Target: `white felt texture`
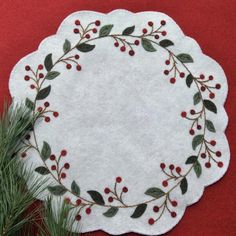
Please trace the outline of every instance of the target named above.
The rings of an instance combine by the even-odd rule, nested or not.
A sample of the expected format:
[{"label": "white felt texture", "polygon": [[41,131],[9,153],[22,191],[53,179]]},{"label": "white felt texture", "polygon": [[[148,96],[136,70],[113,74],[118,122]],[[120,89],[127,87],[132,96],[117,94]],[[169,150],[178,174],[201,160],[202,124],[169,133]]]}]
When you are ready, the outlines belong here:
[{"label": "white felt texture", "polygon": [[[71,168],[65,171],[67,177],[61,181],[69,190],[73,179],[79,184],[82,198],[92,200],[86,191],[95,190],[101,193],[107,205],[120,206],[119,201],[107,202],[108,196],[104,192],[105,187],[113,188],[117,176],[122,177],[122,182],[117,184],[119,192],[126,185],[130,191],[123,194],[123,200],[128,205],[145,202],[152,198],[144,192],[151,187],[157,187],[166,192],[178,182],[171,180],[168,187],[163,187],[162,182],[168,177],[161,171],[160,163],[164,162],[167,167],[171,164],[182,167],[182,173],[186,173],[190,166],[185,164],[187,157],[197,154],[199,149],[193,150],[192,145],[193,136],[188,133],[192,122],[181,117],[181,112],[193,109],[199,110],[202,105],[193,106],[193,96],[198,90],[195,84],[188,88],[185,81],[188,73],[184,67],[179,62],[179,69],[185,73],[185,78],[178,78],[174,85],[169,82],[170,76],[164,75],[163,71],[168,67],[165,63],[169,55],[166,49],[154,45],[156,52],[148,52],[140,45],[134,47],[135,55],[131,56],[126,52],[122,52],[114,46],[114,40],[110,37],[105,37],[89,43],[97,46],[90,52],[85,53],[74,50],[69,55],[80,54],[78,62],[82,67],[82,71],[76,71],[74,64],[71,69],[67,70],[64,63],[58,63],[54,69],[62,74],[55,79],[45,81],[44,87],[51,85],[51,93],[46,99],[37,101],[37,106],[43,106],[44,102],[48,100],[51,109],[59,112],[59,117],[55,118],[51,115],[51,121],[47,123],[42,120],[36,124],[35,129],[38,144],[41,148],[44,140],[50,144],[52,153],[58,155],[62,149],[67,149],[67,155],[61,159],[61,164],[68,162]],[[226,98],[228,89],[226,77],[222,69],[214,60],[203,54],[198,44],[192,39],[184,35],[180,28],[173,19],[163,13],[149,12],[132,13],[124,10],[118,10],[105,14],[88,11],[74,12],[63,21],[56,34],[43,40],[39,46],[38,50],[26,56],[17,63],[11,74],[9,85],[11,95],[18,101],[22,101],[27,97],[34,100],[35,90],[29,88],[30,82],[24,81],[25,72],[25,65],[29,65],[33,68],[37,68],[38,64],[43,64],[46,54],[51,53],[54,62],[63,54],[62,46],[66,38],[75,46],[80,37],[73,33],[75,19],[79,19],[81,24],[85,25],[96,20],[101,20],[101,25],[98,30],[104,25],[113,24],[111,34],[121,33],[125,28],[135,25],[134,35],[141,35],[143,28],[148,28],[147,22],[152,21],[155,26],[159,26],[162,19],[168,23],[162,28],[168,33],[166,37],[161,36],[159,40],[168,39],[174,42],[174,46],[168,47],[174,54],[189,53],[195,62],[186,64],[191,73],[197,77],[201,74],[214,76],[214,81],[208,83],[214,86],[217,82],[222,85],[220,90],[213,90],[216,95],[213,100],[209,99],[207,91],[203,93],[204,98],[213,101],[217,108],[217,114],[207,111],[207,116],[214,124],[217,133],[206,132],[206,140],[216,140],[216,146],[211,148],[215,151],[220,150],[222,154],[221,158],[216,157],[217,161],[222,161],[224,165],[220,169],[214,161],[209,169],[205,167],[206,160],[199,158],[202,168],[202,175],[198,179],[193,170],[187,175],[188,191],[183,195],[179,186],[170,192],[170,198],[178,202],[178,207],[168,206],[178,214],[175,218],[171,217],[167,209],[159,221],[152,225],[147,222],[151,218],[157,219],[160,213],[153,213],[153,206],[162,204],[164,197],[149,203],[146,210],[142,216],[136,219],[130,217],[134,211],[135,207],[120,208],[117,214],[110,218],[102,215],[108,208],[103,206],[93,205],[91,214],[87,215],[83,209],[80,230],[87,232],[101,229],[113,235],[129,232],[135,232],[148,235],[157,235],[165,233],[175,226],[183,216],[186,207],[198,201],[202,195],[205,187],[219,180],[227,170],[230,156],[228,143],[224,133],[228,120],[225,110],[223,106]],[[34,150],[29,150],[27,156],[24,160],[28,166],[42,166],[42,160]],[[73,203],[77,198],[70,193],[65,193],[62,198],[69,197]],[[46,176],[52,184],[57,184],[50,174]],[[53,164],[51,160],[46,160],[49,167]],[[41,198],[43,200],[48,194],[47,190]],[[195,130],[196,134],[201,134],[202,130]],[[36,177],[43,177],[35,172]]]}]

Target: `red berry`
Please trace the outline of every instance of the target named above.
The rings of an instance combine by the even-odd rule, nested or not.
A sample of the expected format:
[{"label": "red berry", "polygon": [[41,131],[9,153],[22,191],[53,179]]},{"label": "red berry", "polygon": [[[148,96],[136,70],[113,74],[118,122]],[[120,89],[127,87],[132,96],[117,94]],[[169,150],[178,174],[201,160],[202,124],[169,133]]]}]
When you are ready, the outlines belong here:
[{"label": "red berry", "polygon": [[159,39],[159,35],[157,33],[155,36],[155,39]]},{"label": "red berry", "polygon": [[105,188],[104,191],[107,195],[108,194],[110,193],[110,189],[109,188]]},{"label": "red berry", "polygon": [[183,72],[181,72],[180,75],[181,78],[184,78],[185,77],[185,73]]},{"label": "red berry", "polygon": [[206,158],[206,154],[204,153],[202,153],[201,156],[201,158],[205,159]]},{"label": "red berry", "polygon": [[215,140],[211,140],[210,143],[213,147],[214,146],[216,145],[216,141]]},{"label": "red berry", "polygon": [[171,217],[175,218],[177,216],[176,212],[171,212]]},{"label": "red berry", "polygon": [[75,25],[80,25],[80,21],[78,20],[76,20],[75,23]]},{"label": "red berry", "polygon": [[167,32],[166,31],[162,31],[162,34],[161,32],[162,36],[166,36],[167,34]]},{"label": "red berry", "polygon": [[27,65],[26,67],[25,65],[25,70],[28,71],[31,69],[29,65]]},{"label": "red berry", "polygon": [[164,169],[166,165],[163,163],[160,164],[161,169]]},{"label": "red berry", "polygon": [[93,33],[97,33],[97,29],[95,28],[91,31],[93,31]]},{"label": "red berry", "polygon": [[81,216],[80,215],[76,215],[75,219],[77,220],[75,221],[80,221],[81,220]]},{"label": "red berry", "polygon": [[205,77],[202,73],[200,76],[200,79],[202,79],[202,81]]},{"label": "red berry", "polygon": [[46,123],[50,122],[50,117],[45,117],[44,121],[45,119],[45,122],[48,122]]},{"label": "red berry", "polygon": [[201,130],[202,126],[201,125],[197,125],[197,129],[200,130]]},{"label": "red berry", "polygon": [[218,167],[222,168],[223,166],[223,162],[219,162],[217,163]]},{"label": "red berry", "polygon": [[135,52],[132,50],[130,50],[129,53],[130,56],[134,56]]},{"label": "red berry", "polygon": [[153,218],[150,218],[148,221],[149,224],[152,225],[156,222],[155,221]]},{"label": "red berry", "polygon": [[75,28],[74,31],[75,34],[79,34],[80,30],[79,32],[79,29]]},{"label": "red berry", "polygon": [[191,109],[190,112],[191,115],[194,115],[196,113],[195,110]]},{"label": "red berry", "polygon": [[40,70],[44,70],[42,69],[44,68],[42,64],[40,64],[39,66],[38,64],[38,69]]},{"label": "red berry", "polygon": [[39,73],[39,78],[43,78],[44,76],[44,74],[43,73]]},{"label": "red berry", "polygon": [[76,54],[74,57],[76,57],[74,58],[78,60],[80,57],[80,56]]},{"label": "red berry", "polygon": [[87,34],[84,36],[88,39],[91,37],[89,36],[91,35]]},{"label": "red berry", "polygon": [[76,67],[77,70],[80,71],[81,71],[82,68],[81,65],[78,64]]},{"label": "red berry", "polygon": [[81,199],[77,199],[76,201],[76,205],[78,205],[78,206],[82,203]]},{"label": "red berry", "polygon": [[179,173],[181,172],[181,168],[180,167],[176,167],[176,172]]},{"label": "red berry", "polygon": [[43,108],[41,107],[39,107],[37,108],[38,112],[42,112]]},{"label": "red berry", "polygon": [[129,192],[128,191],[128,188],[127,187],[123,187],[122,191],[125,193]]},{"label": "red berry", "polygon": [[213,99],[215,98],[215,94],[214,93],[210,93],[209,96],[212,100]]},{"label": "red berry", "polygon": [[170,170],[173,170],[174,169],[174,165],[172,163],[169,167]]},{"label": "red berry", "polygon": [[215,85],[216,89],[220,89],[221,87],[221,85],[220,84],[216,84],[216,87]]},{"label": "red berry", "polygon": [[195,133],[196,132],[192,129],[190,129],[189,133],[191,134],[189,135],[194,135]]},{"label": "red berry", "polygon": [[53,116],[56,117],[60,116],[59,115],[59,113],[57,112],[53,112]]},{"label": "red berry", "polygon": [[120,49],[120,51],[124,52],[126,49],[125,45],[124,47],[123,45]]},{"label": "red berry", "polygon": [[116,180],[117,183],[121,183],[122,179],[121,177],[117,177]]},{"label": "red berry", "polygon": [[153,22],[151,21],[149,21],[148,24],[151,28],[153,26]]},{"label": "red berry", "polygon": [[45,107],[49,107],[50,103],[49,105],[49,102],[45,102],[44,105]]},{"label": "red berry", "polygon": [[167,59],[165,62],[166,65],[169,65],[170,63],[169,59],[168,61]]},{"label": "red berry", "polygon": [[159,211],[159,207],[158,206],[154,206],[153,209],[154,212],[158,212]]},{"label": "red berry", "polygon": [[88,208],[85,210],[87,212],[85,213],[89,215],[91,212],[91,208]]},{"label": "red berry", "polygon": [[54,161],[56,159],[55,155],[52,154],[50,157],[50,160]]},{"label": "red berry", "polygon": [[71,67],[71,64],[67,64],[66,67],[68,70],[71,69],[72,65]]},{"label": "red berry", "polygon": [[69,163],[65,163],[64,166],[65,169],[69,169],[70,168],[70,164]]},{"label": "red berry", "polygon": [[61,178],[64,178],[62,179],[66,178],[66,173],[62,172],[64,173],[61,173]]},{"label": "red berry", "polygon": [[214,78],[211,74],[209,77],[209,80],[213,80]]},{"label": "red berry", "polygon": [[115,47],[118,47],[119,45],[118,41],[117,43],[116,41],[114,44]]},{"label": "red berry", "polygon": [[203,93],[206,89],[205,86],[201,86],[201,90]]},{"label": "red berry", "polygon": [[32,89],[36,88],[35,87],[35,85],[31,84],[30,87]]},{"label": "red berry", "polygon": [[66,156],[67,155],[67,151],[66,150],[62,150],[61,152],[61,156]]},{"label": "red berry", "polygon": [[164,70],[164,74],[167,75],[169,74],[169,71],[168,70]]},{"label": "red berry", "polygon": [[165,188],[166,187],[168,186],[168,182],[167,181],[163,181],[162,184]]},{"label": "red berry", "polygon": [[176,207],[178,203],[176,202],[178,201],[172,201],[171,203],[173,207]]},{"label": "red berry", "polygon": [[187,113],[186,112],[182,112],[181,115],[184,119],[187,115]]},{"label": "red berry", "polygon": [[30,79],[30,77],[26,75],[24,78],[25,81],[29,81]]},{"label": "red berry", "polygon": [[217,157],[221,157],[221,155],[222,155],[220,151],[217,151],[216,154]]},{"label": "red berry", "polygon": [[22,152],[24,153],[21,153],[21,157],[24,158],[27,156],[26,152]]},{"label": "red berry", "polygon": [[170,81],[170,83],[174,84],[176,81],[176,79],[175,78],[171,78]]},{"label": "red berry", "polygon": [[51,168],[51,170],[56,170],[56,165],[52,165]]},{"label": "red berry", "polygon": [[161,23],[162,26],[166,25],[166,21],[164,20],[162,20]]},{"label": "red berry", "polygon": [[135,40],[134,43],[134,44],[138,46],[140,44],[139,40]]},{"label": "red berry", "polygon": [[145,28],[141,31],[145,34],[147,33],[147,29]]},{"label": "red berry", "polygon": [[96,26],[100,26],[100,21],[98,20],[96,20],[95,23]]},{"label": "red berry", "polygon": [[113,202],[113,197],[109,197],[108,200],[108,202]]},{"label": "red berry", "polygon": [[211,163],[210,162],[206,162],[205,165],[206,168],[210,168],[211,167]]}]

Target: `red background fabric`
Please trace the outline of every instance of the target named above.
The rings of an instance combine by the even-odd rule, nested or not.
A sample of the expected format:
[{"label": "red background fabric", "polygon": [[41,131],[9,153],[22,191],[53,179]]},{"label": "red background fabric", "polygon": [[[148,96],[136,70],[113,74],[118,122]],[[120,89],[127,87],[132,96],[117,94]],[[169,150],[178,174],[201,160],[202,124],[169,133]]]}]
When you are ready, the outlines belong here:
[{"label": "red background fabric", "polygon": [[[58,27],[64,18],[73,12],[81,10],[92,10],[106,13],[114,9],[123,8],[134,12],[145,11],[157,11],[164,12],[175,20],[186,34],[198,41],[204,53],[215,59],[224,68],[229,84],[229,95],[226,104],[226,109],[229,116],[229,124],[226,134],[230,143],[231,153],[231,160],[228,172],[218,183],[207,188],[200,202],[188,208],[181,222],[171,231],[166,235],[192,235],[199,236],[205,235],[209,236],[214,235],[218,236],[231,235],[236,235],[236,190],[235,186],[236,178],[236,162],[234,155],[236,152],[236,126],[235,122],[236,114],[235,110],[236,92],[236,84],[235,71],[236,59],[235,55],[236,47],[236,33],[235,29],[236,19],[235,15],[236,9],[236,0],[166,0],[144,0],[140,1],[136,0],[109,0],[104,1],[94,0],[57,0],[53,1],[49,0],[0,0],[0,7],[0,108],[2,108],[4,97],[10,98],[8,88],[8,83],[10,72],[19,59],[37,49],[40,42],[46,37],[55,33]],[[100,236],[108,234],[100,231],[91,233],[90,235]]]}]

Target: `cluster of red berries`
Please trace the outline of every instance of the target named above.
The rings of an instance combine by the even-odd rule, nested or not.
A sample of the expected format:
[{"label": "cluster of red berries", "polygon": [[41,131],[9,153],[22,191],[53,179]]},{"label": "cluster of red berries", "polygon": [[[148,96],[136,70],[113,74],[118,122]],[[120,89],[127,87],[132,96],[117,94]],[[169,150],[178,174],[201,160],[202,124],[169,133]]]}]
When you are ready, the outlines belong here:
[{"label": "cluster of red berries", "polygon": [[[164,76],[165,74],[167,77],[174,68],[175,72],[174,74],[178,73],[178,74],[180,78],[184,78],[185,77],[185,73],[184,72],[180,72],[176,67],[176,65],[174,65],[170,70],[166,70],[168,69],[164,70],[163,74],[164,72]],[[172,84],[176,83],[177,77],[176,79],[176,75],[175,77],[171,77],[169,80],[171,84]],[[170,63],[170,60],[166,60],[165,63],[166,65],[170,65],[171,61]]]},{"label": "cluster of red berries", "polygon": [[[151,21],[148,22],[148,26],[152,28],[151,32],[149,34],[155,37],[155,39],[159,39],[159,37],[158,33],[161,33],[162,36],[166,36],[167,34],[167,32],[165,31],[160,31],[160,29],[163,25],[164,26],[166,25],[166,21],[165,20],[161,20],[160,25],[161,23],[161,27],[160,26],[158,30],[153,30],[153,25],[155,24]],[[148,34],[148,30],[147,28],[143,28],[142,31],[143,35],[144,35]]]},{"label": "cluster of red berries", "polygon": [[[48,113],[52,113],[55,118],[57,118],[59,115],[60,114],[56,111],[51,111],[46,109],[50,106],[50,104],[47,100],[45,103],[44,101],[44,107],[41,106],[37,108],[37,111],[42,115],[47,112]],[[44,121],[48,123],[49,121],[50,123],[51,118],[48,116],[44,116]]]},{"label": "cluster of red berries", "polygon": [[[134,56],[135,54],[135,52],[132,48],[129,42],[119,38],[119,39],[122,43],[121,47],[120,45],[117,39],[116,38],[116,43],[115,41],[114,46],[118,48],[120,46],[120,50],[121,52],[125,52],[126,50],[126,43],[128,47],[129,45],[130,50],[128,52],[130,56]],[[134,43],[137,47],[140,43],[140,42],[139,40],[135,40]]]},{"label": "cluster of red berries", "polygon": [[82,70],[82,66],[76,62],[76,61],[71,58],[73,58],[77,60],[81,57],[77,54],[76,55],[66,58],[60,60],[63,61],[66,65],[66,69],[70,70],[72,68],[72,64],[69,62],[72,62],[76,64],[76,68],[79,72],[80,71]]},{"label": "cluster of red berries", "polygon": [[[74,24],[78,27],[74,28],[73,32],[76,34],[81,34],[79,33],[86,34],[83,36],[87,39],[90,39],[91,35],[88,33],[91,32],[95,34],[98,32],[96,27],[89,29],[85,30],[87,31],[85,33],[83,26],[82,28],[80,20],[75,20]],[[95,20],[97,21],[91,23],[90,25],[100,26],[101,22],[99,20]]]},{"label": "cluster of red berries", "polygon": [[[85,213],[88,215],[90,215],[92,211],[91,206],[92,205],[88,206],[85,210]],[[81,199],[77,199],[76,202],[76,206],[78,206],[82,205],[82,200]],[[77,214],[75,218],[76,221],[80,221],[82,217],[81,216],[80,214]]]},{"label": "cluster of red berries", "polygon": [[[211,162],[210,162],[213,157],[208,153],[209,160],[205,163],[205,167],[207,168],[211,168]],[[222,168],[224,164],[222,163],[224,162],[213,160],[218,164],[216,165],[220,168]],[[219,151],[216,151],[215,154],[216,157],[220,158],[222,155],[223,154]],[[206,159],[207,155],[206,152],[202,152],[204,153],[200,153],[202,154],[200,155],[202,159]],[[213,140],[208,143],[213,146],[217,145],[216,144],[216,141],[214,140]]]}]

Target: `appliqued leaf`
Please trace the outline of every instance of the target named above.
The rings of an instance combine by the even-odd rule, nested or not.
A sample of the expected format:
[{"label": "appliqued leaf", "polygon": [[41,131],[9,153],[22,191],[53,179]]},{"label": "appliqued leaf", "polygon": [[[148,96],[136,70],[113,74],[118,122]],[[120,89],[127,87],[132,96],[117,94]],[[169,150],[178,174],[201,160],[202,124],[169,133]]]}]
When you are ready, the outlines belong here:
[{"label": "appliqued leaf", "polygon": [[164,39],[165,40],[161,40],[159,43],[160,46],[165,48],[171,46],[175,44],[170,40],[168,39]]},{"label": "appliqued leaf", "polygon": [[49,71],[45,77],[45,79],[49,80],[53,80],[54,79],[58,76],[60,75],[60,73],[56,71],[50,71],[50,73]]},{"label": "appliqued leaf", "polygon": [[34,110],[34,103],[28,98],[26,98],[25,103],[26,107],[30,109],[30,110]]},{"label": "appliqued leaf", "polygon": [[145,192],[145,194],[153,197],[157,199],[165,195],[165,192],[158,188],[154,187],[150,188]]},{"label": "appliqued leaf", "polygon": [[193,58],[188,54],[182,53],[178,55],[177,54],[177,58],[183,63],[192,63],[193,62]]},{"label": "appliqued leaf", "polygon": [[80,196],[80,188],[74,180],[71,185],[71,189],[72,193],[76,195],[76,196]]},{"label": "appliqued leaf", "polygon": [[135,209],[132,215],[131,214],[131,218],[137,218],[141,217],[144,213],[147,207],[147,204],[143,203],[143,204],[138,205]]},{"label": "appliqued leaf", "polygon": [[214,113],[217,113],[217,108],[215,104],[209,100],[203,100],[203,101],[205,108]]},{"label": "appliqued leaf", "polygon": [[194,170],[198,178],[200,177],[202,173],[202,169],[201,165],[197,160],[194,165]]},{"label": "appliqued leaf", "polygon": [[112,207],[110,208],[104,213],[103,214],[104,216],[109,217],[114,217],[117,213],[118,212],[118,208],[116,207]]},{"label": "appliqued leaf", "polygon": [[55,185],[57,186],[48,186],[48,189],[50,193],[56,196],[60,196],[66,193],[67,191],[67,190],[64,186],[60,185]]},{"label": "appliqued leaf", "polygon": [[52,69],[53,65],[52,58],[52,54],[48,54],[45,58],[44,63],[46,70],[49,71]]},{"label": "appliqued leaf", "polygon": [[145,39],[147,38],[142,38],[142,42],[141,40],[143,48],[147,51],[149,52],[153,52],[157,50],[155,49],[150,41],[151,40]]},{"label": "appliqued leaf", "polygon": [[92,190],[88,191],[87,192],[93,200],[94,202],[100,205],[104,205],[105,204],[104,200],[102,196],[99,192]]},{"label": "appliqued leaf", "polygon": [[193,74],[189,74],[186,78],[186,83],[187,87],[189,87],[190,88],[194,78],[192,75]]},{"label": "appliqued leaf", "polygon": [[207,120],[206,121],[206,128],[211,132],[216,132],[214,125],[212,122],[213,121]]},{"label": "appliqued leaf", "polygon": [[204,136],[202,135],[197,135],[193,138],[192,145],[193,150],[197,150],[196,149],[198,146],[199,145],[203,142],[204,138]]},{"label": "appliqued leaf", "polygon": [[186,177],[185,177],[181,180],[180,187],[182,194],[185,194],[187,191],[188,187],[188,183]]},{"label": "appliqued leaf", "polygon": [[186,164],[192,164],[196,162],[198,158],[197,156],[192,156],[188,157],[188,158],[185,163]]},{"label": "appliqued leaf", "polygon": [[71,44],[69,40],[68,42],[67,38],[64,43],[63,48],[64,53],[68,53],[69,52],[71,48]]},{"label": "appliqued leaf", "polygon": [[41,156],[44,161],[45,161],[49,158],[51,154],[51,150],[50,145],[46,142],[44,140],[43,145],[41,153]]},{"label": "appliqued leaf", "polygon": [[199,92],[198,92],[194,95],[193,99],[194,103],[194,105],[197,105],[201,100],[201,93]]},{"label": "appliqued leaf", "polygon": [[39,91],[36,97],[36,100],[42,100],[46,98],[50,93],[51,89],[51,85],[48,86],[44,88]]},{"label": "appliqued leaf", "polygon": [[99,32],[99,37],[104,37],[110,34],[111,31],[113,27],[113,25],[111,24],[107,25],[104,25],[103,28],[102,26]]},{"label": "appliqued leaf", "polygon": [[50,173],[50,172],[47,168],[43,166],[40,166],[38,167],[34,170],[38,173],[42,175],[46,175]]},{"label": "appliqued leaf", "polygon": [[95,45],[91,45],[86,43],[84,43],[76,45],[77,50],[81,51],[82,52],[87,52],[92,51],[95,47]]},{"label": "appliqued leaf", "polygon": [[130,26],[132,27],[127,27],[122,33],[122,35],[129,35],[133,33],[135,28],[135,26]]}]

